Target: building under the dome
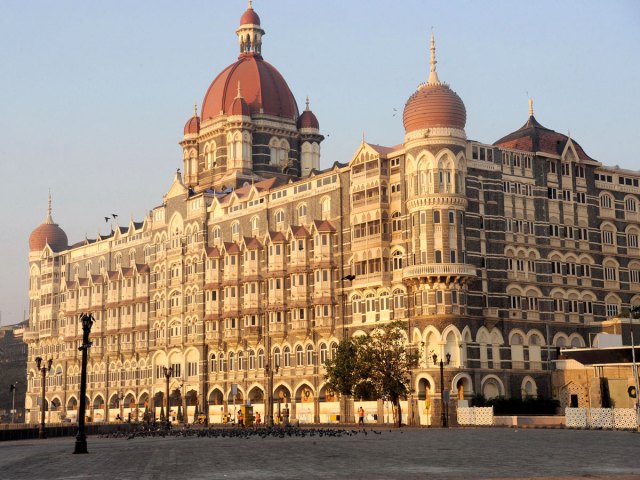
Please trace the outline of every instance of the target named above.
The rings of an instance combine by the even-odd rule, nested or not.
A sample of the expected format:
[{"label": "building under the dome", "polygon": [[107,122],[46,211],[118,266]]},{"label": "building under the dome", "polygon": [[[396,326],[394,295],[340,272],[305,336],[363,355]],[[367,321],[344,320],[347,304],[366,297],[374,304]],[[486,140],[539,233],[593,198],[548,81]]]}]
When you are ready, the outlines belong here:
[{"label": "building under the dome", "polygon": [[[184,411],[191,423],[197,411],[208,413],[208,422],[219,422],[240,403],[249,402],[264,415],[271,394],[275,411],[285,402],[299,422],[330,422],[342,413],[337,396],[326,388],[322,368],[343,336],[368,332],[394,319],[404,322],[408,343],[421,350],[422,360],[411,376],[415,393],[402,404],[409,423],[427,425],[439,418],[441,389],[451,392],[450,413],[455,421],[456,399],[471,399],[474,395],[518,397],[540,396],[596,402],[596,398],[573,383],[552,390],[550,377],[559,347],[584,346],[605,319],[618,318],[629,305],[640,303],[640,174],[605,166],[589,157],[573,139],[541,126],[534,117],[532,105],[526,125],[491,145],[466,139],[466,109],[460,97],[438,78],[433,37],[429,79],[409,97],[404,112],[405,137],[399,145],[386,147],[362,141],[352,158],[320,171],[320,124],[307,105],[301,116],[290,88],[277,70],[262,58],[262,22],[250,4],[237,31],[241,56],[214,79],[198,112],[187,121],[181,143],[184,175],[178,171],[162,203],[140,222],[117,228],[111,235],[68,245],[67,236],[48,216],[30,237],[30,321],[24,337],[29,346],[27,411],[35,422],[40,383],[33,360],[38,356],[54,359],[46,396],[50,420],[77,415],[81,332],[77,315],[88,311],[94,315],[87,390],[90,420],[141,419],[145,410],[159,418],[165,401],[164,367],[173,366],[171,412]],[[380,421],[389,419],[382,402],[357,402]],[[432,357],[449,358],[442,386]],[[627,336],[630,324],[618,320]]]}]

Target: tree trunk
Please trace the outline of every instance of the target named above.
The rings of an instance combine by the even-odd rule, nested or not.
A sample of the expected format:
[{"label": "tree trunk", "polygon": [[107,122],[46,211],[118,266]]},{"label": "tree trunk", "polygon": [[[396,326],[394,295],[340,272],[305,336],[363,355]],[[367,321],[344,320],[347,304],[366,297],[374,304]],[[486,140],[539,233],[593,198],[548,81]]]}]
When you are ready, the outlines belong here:
[{"label": "tree trunk", "polygon": [[397,411],[397,426],[398,428],[402,427],[402,412],[400,403],[399,398],[394,398],[393,400],[393,404]]}]

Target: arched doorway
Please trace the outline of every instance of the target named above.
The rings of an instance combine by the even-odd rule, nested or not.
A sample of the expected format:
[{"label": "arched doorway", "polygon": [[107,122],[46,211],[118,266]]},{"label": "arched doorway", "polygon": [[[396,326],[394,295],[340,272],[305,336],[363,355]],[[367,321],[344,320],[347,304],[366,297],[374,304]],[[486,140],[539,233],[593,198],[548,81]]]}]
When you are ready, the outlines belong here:
[{"label": "arched doorway", "polygon": [[93,411],[91,420],[94,422],[101,422],[105,421],[105,402],[103,396],[99,394],[94,398],[93,405]]},{"label": "arched doorway", "polygon": [[340,405],[338,395],[332,390],[325,385],[319,390],[319,423],[336,423],[339,421],[340,409]]},{"label": "arched doorway", "polygon": [[292,404],[292,415],[300,421],[300,423],[313,423],[316,415],[315,408],[315,396],[311,386],[307,384],[303,384],[296,390],[295,403]]},{"label": "arched doorway", "polygon": [[153,398],[153,403],[154,407],[153,409],[154,419],[158,418],[162,421],[166,420],[165,419],[164,396],[164,392],[157,392]]},{"label": "arched doorway", "polygon": [[218,388],[214,388],[210,393],[208,399],[208,403],[209,423],[223,423],[224,415],[225,414],[224,407],[224,399],[222,391]]},{"label": "arched doorway", "polygon": [[185,394],[187,412],[185,412],[186,418],[187,423],[195,423],[197,420],[200,413],[198,403],[198,394],[195,390],[191,389]]},{"label": "arched doorway", "polygon": [[290,412],[291,393],[289,389],[284,385],[280,385],[275,389],[274,394],[274,403],[273,407],[274,423],[282,423],[286,414]]},{"label": "arched doorway", "polygon": [[425,378],[421,378],[418,383],[418,410],[420,422],[421,425],[431,425],[432,415],[432,387],[429,380]]},{"label": "arched doorway", "polygon": [[141,420],[147,422],[151,422],[151,414],[149,400],[149,395],[146,391],[140,395],[137,403],[138,415],[136,420]]}]

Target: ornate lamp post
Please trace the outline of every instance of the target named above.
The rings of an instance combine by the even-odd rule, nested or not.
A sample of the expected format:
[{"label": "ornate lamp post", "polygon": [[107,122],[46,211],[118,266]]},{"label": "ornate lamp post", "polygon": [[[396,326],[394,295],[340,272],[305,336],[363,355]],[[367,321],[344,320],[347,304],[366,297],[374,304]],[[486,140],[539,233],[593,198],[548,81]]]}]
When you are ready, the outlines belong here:
[{"label": "ornate lamp post", "polygon": [[165,396],[166,410],[165,416],[166,415],[167,428],[170,428],[170,424],[169,403],[170,405],[169,398],[169,385],[170,379],[173,375],[173,367],[166,368],[168,367],[163,367],[163,372],[166,379],[166,392]]},{"label": "ornate lamp post", "polygon": [[[439,362],[440,374],[441,396],[441,423],[442,427],[448,427],[448,421],[447,416],[445,410],[446,406],[445,402],[444,379],[444,363],[441,357]],[[438,364],[438,355],[434,353],[432,357],[435,366]],[[445,354],[447,366],[450,363],[451,355],[450,353]]]},{"label": "ornate lamp post", "polygon": [[638,374],[638,367],[636,362],[635,351],[635,347],[633,331],[633,315],[640,313],[640,306],[633,306],[630,310],[630,333],[631,339],[632,361],[632,371],[634,379],[635,384],[636,398],[636,416],[638,424],[637,425],[637,430],[640,431],[640,398]]},{"label": "ornate lamp post", "polygon": [[41,357],[35,358],[37,369],[40,370],[42,379],[41,382],[41,387],[42,391],[41,396],[41,420],[39,430],[39,439],[46,439],[45,422],[45,403],[46,375],[51,369],[52,364],[53,360],[51,358],[47,361],[45,366]]},{"label": "ornate lamp post", "polygon": [[81,314],[80,319],[83,331],[83,344],[78,348],[82,353],[81,379],[79,408],[78,417],[78,432],[76,436],[76,440],[74,454],[84,454],[88,453],[87,448],[87,444],[85,432],[86,389],[87,365],[88,350],[93,344],[89,340],[89,336],[94,320],[92,314]]}]

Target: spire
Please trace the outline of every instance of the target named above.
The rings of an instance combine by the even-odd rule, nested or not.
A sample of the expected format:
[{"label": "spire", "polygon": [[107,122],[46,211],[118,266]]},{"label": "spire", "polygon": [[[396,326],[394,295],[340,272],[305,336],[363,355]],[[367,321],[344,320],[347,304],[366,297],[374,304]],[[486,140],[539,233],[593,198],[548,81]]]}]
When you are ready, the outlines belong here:
[{"label": "spire", "polygon": [[306,106],[305,111],[309,111],[310,110],[309,103],[309,98],[307,95],[306,100]]},{"label": "spire", "polygon": [[52,224],[54,223],[52,219],[52,199],[51,194],[49,189],[48,197],[48,201],[47,216],[44,222],[42,223],[48,224]]},{"label": "spire", "polygon": [[197,117],[198,116],[197,103],[194,103],[194,117]]},{"label": "spire", "polygon": [[529,103],[529,115],[530,117],[534,116],[534,113],[533,102],[532,98],[529,98],[528,105]]},{"label": "spire", "polygon": [[248,0],[248,9],[252,10],[253,9],[252,4],[252,0]]},{"label": "spire", "polygon": [[430,72],[428,80],[428,84],[433,85],[441,83],[437,75],[436,66],[437,62],[436,58],[436,54],[435,39],[433,31],[432,30],[431,37],[431,43],[430,50],[431,54],[430,59]]}]

